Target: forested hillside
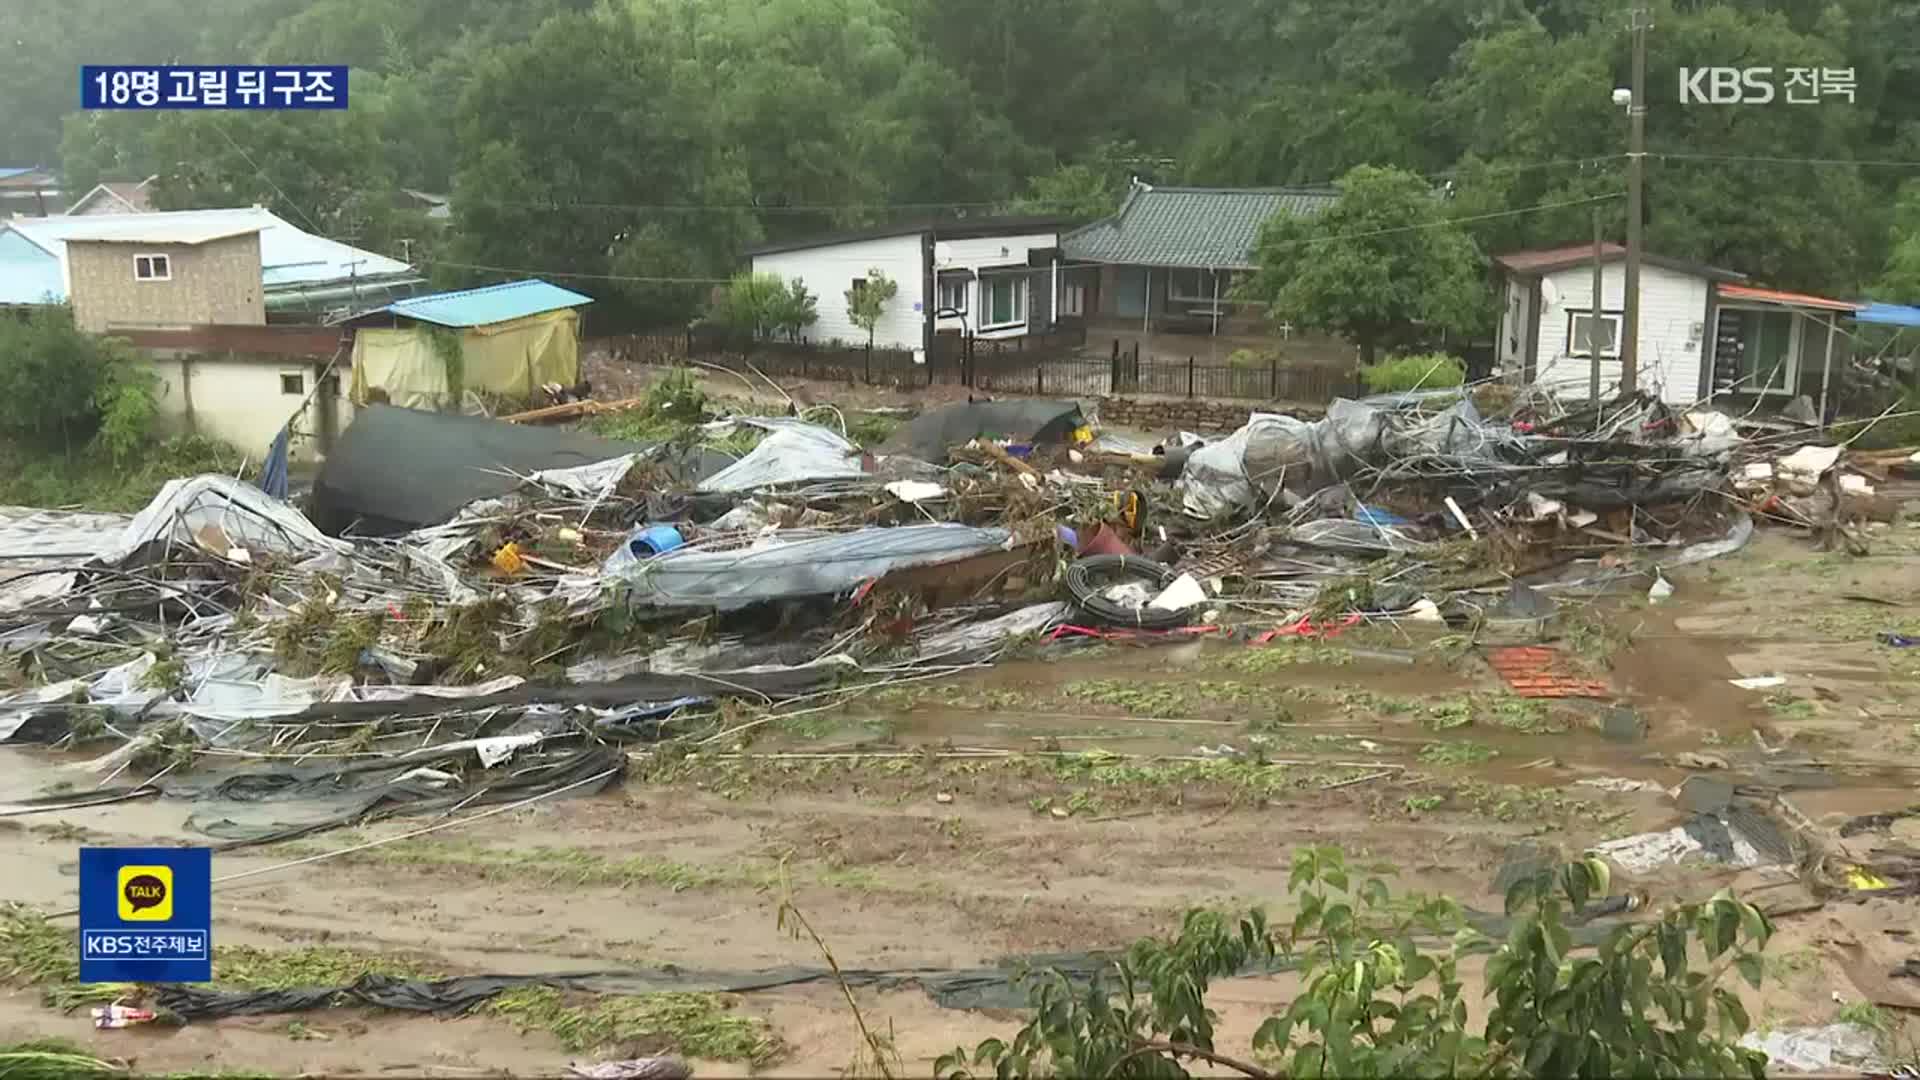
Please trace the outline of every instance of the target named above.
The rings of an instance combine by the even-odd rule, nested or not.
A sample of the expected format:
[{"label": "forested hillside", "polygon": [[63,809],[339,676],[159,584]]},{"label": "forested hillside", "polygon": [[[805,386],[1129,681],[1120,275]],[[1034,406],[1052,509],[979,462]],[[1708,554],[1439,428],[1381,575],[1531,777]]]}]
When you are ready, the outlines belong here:
[{"label": "forested hillside", "polygon": [[[479,0],[28,0],[0,9],[0,164],[61,164],[76,194],[98,179],[161,175],[156,201],[167,208],[262,201],[296,224],[397,254],[403,231],[411,254],[448,282],[535,271],[671,319],[686,311],[750,240],[906,215],[1019,209],[1087,215],[1112,204],[1131,174],[1169,183],[1245,185],[1324,183],[1361,164],[1397,165],[1454,185],[1449,206],[1485,251],[1587,240],[1596,204],[1616,236],[1624,224],[1624,187],[1625,114],[1609,97],[1628,77],[1628,0],[866,0],[535,0],[507,5]],[[1780,286],[1920,298],[1920,0],[1655,2],[1648,57],[1648,249],[1733,267]],[[75,114],[76,64],[157,61],[347,63],[355,68],[348,113]],[[1681,105],[1677,71],[1684,64],[1853,69],[1854,101],[1736,106]],[[392,218],[399,188],[452,192],[457,223],[435,240]]]}]

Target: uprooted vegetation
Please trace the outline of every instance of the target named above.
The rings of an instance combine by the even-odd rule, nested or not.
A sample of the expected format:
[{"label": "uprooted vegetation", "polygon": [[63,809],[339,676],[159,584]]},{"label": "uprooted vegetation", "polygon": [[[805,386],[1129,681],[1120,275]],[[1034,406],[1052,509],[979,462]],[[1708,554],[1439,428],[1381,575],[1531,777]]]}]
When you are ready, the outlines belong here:
[{"label": "uprooted vegetation", "polygon": [[576,1052],[622,1048],[627,1056],[673,1051],[695,1058],[763,1064],[777,1057],[783,1046],[764,1020],[738,1012],[738,999],[724,994],[667,992],[641,995],[617,995],[583,998],[549,987],[537,986],[505,992],[486,1005],[486,1011],[526,1031],[543,1031],[555,1037],[565,1049]]}]

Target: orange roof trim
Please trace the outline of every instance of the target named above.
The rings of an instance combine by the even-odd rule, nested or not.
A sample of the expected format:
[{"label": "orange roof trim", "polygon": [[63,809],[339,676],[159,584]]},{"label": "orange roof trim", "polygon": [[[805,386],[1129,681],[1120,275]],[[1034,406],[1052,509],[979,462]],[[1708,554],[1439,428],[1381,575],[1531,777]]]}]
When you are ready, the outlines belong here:
[{"label": "orange roof trim", "polygon": [[1718,285],[1718,294],[1724,299],[1757,301],[1840,312],[1857,312],[1864,308],[1863,304],[1777,290],[1727,284]]}]

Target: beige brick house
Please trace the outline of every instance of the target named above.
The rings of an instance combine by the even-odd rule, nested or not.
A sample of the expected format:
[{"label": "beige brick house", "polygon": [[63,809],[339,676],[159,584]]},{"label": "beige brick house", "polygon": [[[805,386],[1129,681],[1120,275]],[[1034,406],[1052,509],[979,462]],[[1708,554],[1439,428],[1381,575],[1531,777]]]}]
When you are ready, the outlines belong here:
[{"label": "beige brick house", "polygon": [[131,327],[184,327],[209,324],[265,324],[260,225],[193,224],[99,229],[66,237],[67,286],[76,324],[91,333]]}]

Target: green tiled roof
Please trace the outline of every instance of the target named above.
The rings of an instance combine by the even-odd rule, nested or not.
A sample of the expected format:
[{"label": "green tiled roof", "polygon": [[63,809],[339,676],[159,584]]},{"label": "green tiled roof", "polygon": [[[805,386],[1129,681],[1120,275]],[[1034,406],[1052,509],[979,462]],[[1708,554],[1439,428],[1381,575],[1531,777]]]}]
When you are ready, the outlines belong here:
[{"label": "green tiled roof", "polygon": [[1228,269],[1253,269],[1253,253],[1263,223],[1279,213],[1316,214],[1337,200],[1338,192],[1331,188],[1219,188],[1157,187],[1137,183],[1115,215],[1067,234],[1061,244],[1069,259],[1115,264]]}]

